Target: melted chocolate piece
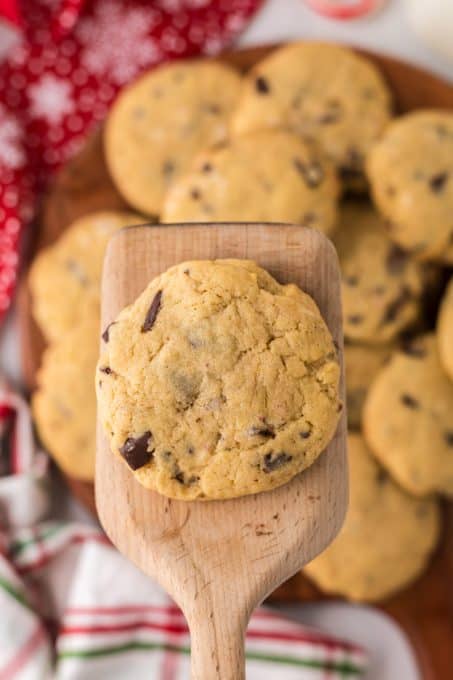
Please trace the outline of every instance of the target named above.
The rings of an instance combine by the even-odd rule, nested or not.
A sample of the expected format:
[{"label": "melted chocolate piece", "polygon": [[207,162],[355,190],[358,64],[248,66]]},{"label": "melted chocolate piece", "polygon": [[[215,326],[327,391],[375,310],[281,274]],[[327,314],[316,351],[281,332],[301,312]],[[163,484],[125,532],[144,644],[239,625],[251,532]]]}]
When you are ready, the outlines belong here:
[{"label": "melted chocolate piece", "polygon": [[358,285],[359,281],[358,277],[354,275],[349,275],[351,276],[345,276],[344,279],[345,284],[350,285],[348,286],[354,287]]},{"label": "melted chocolate piece", "polygon": [[310,437],[311,435],[311,431],[301,431],[299,434],[299,435],[302,439],[306,439]]},{"label": "melted chocolate piece", "polygon": [[266,474],[274,471],[280,468],[285,465],[291,461],[293,457],[283,452],[278,454],[274,454],[273,452],[268,452],[270,453],[265,454],[263,460],[263,470]]},{"label": "melted chocolate piece", "polygon": [[402,403],[407,407],[414,410],[418,410],[420,408],[420,404],[419,401],[412,396],[406,393],[403,393],[400,398]]},{"label": "melted chocolate piece", "polygon": [[111,327],[118,322],[113,321],[108,325],[102,334],[102,340],[106,343],[110,342],[109,341],[109,332]]},{"label": "melted chocolate piece", "polygon": [[448,179],[448,172],[443,172],[436,175],[432,176],[429,182],[431,190],[435,193],[439,193],[443,190],[446,183]]},{"label": "melted chocolate piece", "polygon": [[355,315],[349,315],[347,318],[347,322],[353,325],[357,325],[363,322],[364,318],[363,315],[357,314],[353,314]]},{"label": "melted chocolate piece", "polygon": [[178,465],[175,466],[174,474],[172,478],[179,482],[182,485],[186,486],[190,486],[194,484],[199,481],[199,477],[194,475],[188,478],[187,479],[184,472],[180,469]]},{"label": "melted chocolate piece", "polygon": [[153,457],[153,451],[148,451],[148,447],[149,443],[152,438],[152,433],[147,430],[144,434],[138,437],[128,437],[121,448],[119,449],[122,456],[132,470],[136,470],[142,467],[151,461]]},{"label": "melted chocolate piece", "polygon": [[267,79],[262,76],[258,76],[255,81],[255,86],[257,91],[261,94],[265,94],[269,93],[270,89],[269,83],[268,83]]},{"label": "melted chocolate piece", "polygon": [[192,199],[197,200],[199,200],[201,197],[200,191],[198,189],[194,188],[191,191],[191,195]]},{"label": "melted chocolate piece", "polygon": [[389,476],[386,470],[382,468],[380,468],[377,473],[376,476],[376,480],[379,485],[383,485],[384,484],[389,480]]},{"label": "melted chocolate piece", "polygon": [[448,446],[449,446],[453,447],[453,431],[446,431],[444,434],[444,438]]},{"label": "melted chocolate piece", "polygon": [[167,177],[171,176],[174,172],[175,168],[175,166],[174,162],[170,160],[166,160],[163,164],[162,169],[163,174]]},{"label": "melted chocolate piece", "polygon": [[248,431],[249,436],[259,436],[269,438],[275,438],[275,433],[273,427],[269,425],[265,424],[261,427],[257,427],[253,426]]},{"label": "melted chocolate piece", "polygon": [[162,290],[159,290],[154,297],[148,311],[144,322],[141,329],[141,332],[147,332],[151,330],[154,324],[160,309],[161,303],[162,294]]},{"label": "melted chocolate piece", "polygon": [[342,115],[342,110],[340,101],[337,99],[331,99],[326,102],[326,110],[318,119],[319,124],[331,124],[336,122],[341,119]]},{"label": "melted chocolate piece", "polygon": [[173,478],[174,479],[179,482],[179,483],[184,485],[185,483],[184,473],[180,470],[178,470],[175,474]]}]

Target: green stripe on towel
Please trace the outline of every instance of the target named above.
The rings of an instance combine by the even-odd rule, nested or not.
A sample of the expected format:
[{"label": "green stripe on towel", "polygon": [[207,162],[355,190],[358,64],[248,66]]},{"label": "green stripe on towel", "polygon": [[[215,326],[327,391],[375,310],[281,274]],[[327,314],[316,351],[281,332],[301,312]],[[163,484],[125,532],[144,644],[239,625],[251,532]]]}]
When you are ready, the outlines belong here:
[{"label": "green stripe on towel", "polygon": [[6,592],[14,599],[26,608],[32,611],[32,609],[26,600],[24,595],[18,590],[9,582],[0,577],[0,587]]},{"label": "green stripe on towel", "polygon": [[[362,670],[349,661],[327,661],[325,662],[313,659],[301,659],[289,656],[282,656],[274,654],[264,654],[257,652],[246,652],[247,659],[285,665],[289,665],[336,672],[340,673],[344,676],[352,676],[360,674]],[[186,655],[190,655],[190,648],[171,644],[131,642],[121,645],[88,650],[71,650],[59,652],[58,659],[81,658],[87,659],[133,651],[168,651]]]},{"label": "green stripe on towel", "polygon": [[10,547],[9,552],[11,556],[15,557],[22,552],[31,545],[35,545],[52,537],[56,534],[61,530],[67,528],[67,524],[58,524],[57,526],[53,526],[39,534],[31,538],[23,540],[17,540],[13,542]]}]

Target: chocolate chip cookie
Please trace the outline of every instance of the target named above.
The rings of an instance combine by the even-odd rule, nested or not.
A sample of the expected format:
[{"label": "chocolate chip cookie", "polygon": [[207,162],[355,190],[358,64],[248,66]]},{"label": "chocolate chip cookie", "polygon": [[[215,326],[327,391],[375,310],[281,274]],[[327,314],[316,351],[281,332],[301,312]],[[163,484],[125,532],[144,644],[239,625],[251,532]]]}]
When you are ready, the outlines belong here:
[{"label": "chocolate chip cookie", "polygon": [[136,209],[153,216],[160,215],[163,198],[168,188],[188,167],[198,152],[227,140],[230,115],[237,103],[240,87],[240,75],[228,66],[212,61],[185,61],[166,65],[147,73],[122,92],[113,107],[108,118],[105,133],[105,151],[108,167],[119,192]]},{"label": "chocolate chip cookie", "polygon": [[381,343],[389,342],[399,333],[416,319],[420,311],[420,298],[423,292],[424,276],[424,268],[399,247],[388,239],[381,218],[368,203],[355,201],[344,204],[340,213],[339,225],[333,237],[338,252],[342,276],[343,320],[345,337],[355,341]]},{"label": "chocolate chip cookie", "polygon": [[408,114],[397,119],[388,127],[381,139],[373,148],[368,158],[367,170],[375,203],[388,221],[388,234],[392,240],[421,259],[441,258],[453,236],[453,112],[426,110]]},{"label": "chocolate chip cookie", "polygon": [[33,314],[47,340],[58,341],[67,331],[72,329],[83,319],[98,319],[100,303],[100,283],[104,254],[108,241],[114,232],[123,227],[143,222],[143,217],[132,213],[107,211],[92,213],[76,220],[63,234],[55,244],[42,250],[35,259],[30,271],[29,280],[33,303]]},{"label": "chocolate chip cookie", "polygon": [[440,307],[437,325],[437,334],[440,359],[444,369],[452,381],[453,379],[453,278],[451,278],[443,297]]},{"label": "chocolate chip cookie", "polygon": [[38,388],[32,399],[32,409],[39,436],[45,447],[65,473],[77,479],[90,480],[94,479],[94,470],[96,439],[96,404],[94,384],[95,369],[99,351],[99,322],[87,319],[67,332],[61,340],[47,348],[44,353],[42,363],[37,376]]},{"label": "chocolate chip cookie", "polygon": [[377,345],[369,344],[360,344],[345,342],[344,353],[346,376],[346,388],[347,410],[348,427],[352,429],[359,429],[361,425],[363,405],[369,388],[381,368],[388,360],[394,348],[392,344]]},{"label": "chocolate chip cookie", "polygon": [[364,162],[371,146],[380,135],[391,117],[391,95],[383,77],[370,61],[348,49],[337,45],[312,42],[301,42],[287,45],[274,51],[252,69],[245,79],[238,107],[232,122],[233,133],[238,135],[268,128],[286,128],[307,139],[316,141],[333,161],[347,185],[363,188],[363,176]]},{"label": "chocolate chip cookie", "polygon": [[226,145],[200,155],[192,169],[171,187],[165,199],[162,217],[162,222],[199,222],[226,221],[293,222],[330,232],[334,226],[339,185],[332,164],[321,157],[318,151],[291,133],[280,131],[264,131],[237,138]]},{"label": "chocolate chip cookie", "polygon": [[446,375],[440,362],[435,334],[430,334],[421,337],[394,354],[389,362],[381,371],[370,387],[364,408],[363,419],[364,432],[367,443],[377,458],[404,488],[416,495],[423,495],[437,492],[453,496],[453,383]]},{"label": "chocolate chip cookie", "polygon": [[327,592],[340,594],[352,600],[372,602],[386,598],[413,582],[423,571],[438,540],[440,527],[440,515],[437,501],[433,499],[416,499],[400,489],[371,454],[360,434],[350,434],[348,440],[348,452],[350,485],[349,506],[345,521],[339,535],[324,552],[304,568],[304,572],[321,588]]},{"label": "chocolate chip cookie", "polygon": [[189,261],[174,267],[152,281],[134,303],[123,311],[103,332],[103,345],[96,378],[100,419],[113,451],[123,459],[140,483],[169,497],[187,500],[230,498],[271,489],[284,483],[313,463],[332,437],[339,419],[339,364],[331,335],[313,299],[294,285],[281,285],[253,262],[237,260]]}]

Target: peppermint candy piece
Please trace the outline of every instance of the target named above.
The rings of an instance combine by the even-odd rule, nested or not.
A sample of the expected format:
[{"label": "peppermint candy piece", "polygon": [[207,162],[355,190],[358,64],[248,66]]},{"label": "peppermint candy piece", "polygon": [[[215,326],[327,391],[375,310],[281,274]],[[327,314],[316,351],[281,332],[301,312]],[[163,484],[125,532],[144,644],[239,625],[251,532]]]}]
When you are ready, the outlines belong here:
[{"label": "peppermint candy piece", "polygon": [[377,10],[384,4],[385,0],[306,0],[307,4],[319,14],[336,19],[348,19],[357,18]]}]

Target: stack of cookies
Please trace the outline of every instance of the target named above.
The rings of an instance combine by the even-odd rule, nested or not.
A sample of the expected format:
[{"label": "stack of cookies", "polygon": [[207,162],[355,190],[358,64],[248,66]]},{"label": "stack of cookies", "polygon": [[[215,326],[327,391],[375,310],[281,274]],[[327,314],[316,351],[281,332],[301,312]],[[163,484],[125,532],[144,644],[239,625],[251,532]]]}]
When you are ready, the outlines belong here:
[{"label": "stack of cookies", "polygon": [[65,473],[76,478],[89,481],[94,479],[96,403],[94,384],[94,375],[99,349],[100,285],[104,252],[109,239],[121,227],[139,223],[141,218],[133,213],[100,212],[88,215],[75,221],[53,245],[41,251],[32,264],[29,276],[34,316],[47,343],[37,378],[38,388],[33,397],[32,408],[39,435],[43,443]]},{"label": "stack of cookies", "polygon": [[[343,305],[350,442],[350,507],[343,530],[333,544],[304,571],[322,588],[354,599],[374,600],[386,597],[418,577],[436,546],[440,528],[438,495],[453,495],[453,281],[444,294],[436,330],[429,321],[438,313],[431,300],[440,295],[453,258],[453,112],[421,111],[394,118],[391,92],[377,68],[365,58],[341,46],[313,43],[296,43],[277,49],[243,76],[217,61],[173,63],[146,74],[120,94],[106,122],[104,138],[107,167],[118,191],[137,215],[116,215],[117,225],[150,220],[164,223],[230,221],[293,222],[325,231],[337,247],[343,278]],[[84,230],[77,224],[34,263],[31,278],[35,315],[51,345],[44,358],[34,410],[41,436],[62,467],[76,477],[92,478],[95,416],[92,380],[97,344],[96,334],[99,309],[99,275],[105,242],[79,246],[74,235]],[[84,221],[91,223],[100,216],[87,216]]]}]

